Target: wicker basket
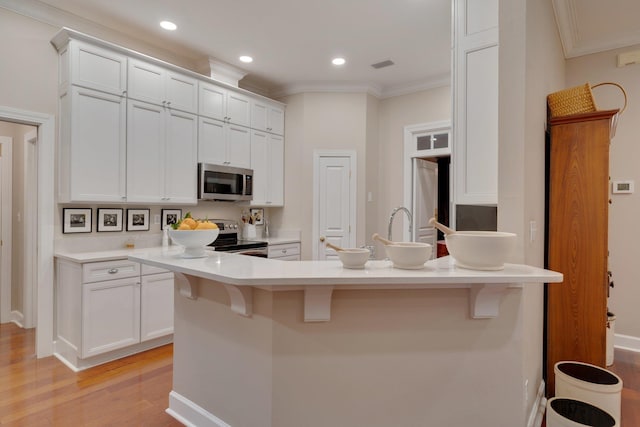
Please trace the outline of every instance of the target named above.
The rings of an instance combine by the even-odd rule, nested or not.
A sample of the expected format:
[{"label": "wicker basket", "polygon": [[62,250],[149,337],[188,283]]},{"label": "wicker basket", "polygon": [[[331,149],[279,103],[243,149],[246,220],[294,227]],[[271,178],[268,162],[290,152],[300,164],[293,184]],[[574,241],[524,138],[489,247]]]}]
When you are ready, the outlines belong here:
[{"label": "wicker basket", "polygon": [[620,115],[627,106],[627,96],[623,87],[616,83],[610,82],[604,82],[592,86],[588,83],[578,86],[562,90],[548,95],[547,99],[551,117],[556,117],[593,112],[597,111],[597,109],[591,89],[605,85],[612,85],[617,87],[622,91],[624,98],[624,105],[620,111]]}]

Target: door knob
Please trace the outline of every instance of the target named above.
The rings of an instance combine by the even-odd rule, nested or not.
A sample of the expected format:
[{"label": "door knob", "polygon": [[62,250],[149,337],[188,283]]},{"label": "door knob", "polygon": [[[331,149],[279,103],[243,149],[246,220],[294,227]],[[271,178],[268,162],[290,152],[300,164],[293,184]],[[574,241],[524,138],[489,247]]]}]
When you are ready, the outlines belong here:
[{"label": "door knob", "polygon": [[320,237],[319,241],[320,239],[320,242],[324,242],[325,241],[325,237],[323,236],[324,237]]}]

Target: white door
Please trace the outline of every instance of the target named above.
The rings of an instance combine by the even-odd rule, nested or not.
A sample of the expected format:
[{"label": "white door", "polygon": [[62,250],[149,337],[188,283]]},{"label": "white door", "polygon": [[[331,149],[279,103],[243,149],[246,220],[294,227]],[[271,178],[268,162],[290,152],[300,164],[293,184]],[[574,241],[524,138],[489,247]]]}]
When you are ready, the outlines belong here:
[{"label": "white door", "polygon": [[327,242],[342,247],[353,247],[355,243],[355,189],[352,184],[353,166],[355,156],[341,155],[320,155],[314,161],[314,174],[316,178],[314,195],[315,213],[314,218],[316,234],[314,251],[314,259],[322,260],[329,259],[337,259],[335,252],[325,246]]},{"label": "white door", "polygon": [[432,257],[435,257],[437,233],[433,226],[429,225],[429,219],[435,216],[437,205],[438,171],[436,163],[417,158],[414,158],[414,174],[413,186],[414,190],[413,201],[413,215],[414,223],[412,241],[428,243],[433,246]]},{"label": "white door", "polygon": [[174,310],[173,306],[174,298],[174,277],[173,273],[159,273],[161,274],[144,275],[141,279],[141,284],[140,341],[145,341],[173,333],[174,317],[173,318]]},{"label": "white door", "polygon": [[192,204],[197,203],[197,136],[198,120],[195,114],[171,110],[167,110],[166,119],[166,133],[164,174],[165,184],[165,202],[171,203]]}]

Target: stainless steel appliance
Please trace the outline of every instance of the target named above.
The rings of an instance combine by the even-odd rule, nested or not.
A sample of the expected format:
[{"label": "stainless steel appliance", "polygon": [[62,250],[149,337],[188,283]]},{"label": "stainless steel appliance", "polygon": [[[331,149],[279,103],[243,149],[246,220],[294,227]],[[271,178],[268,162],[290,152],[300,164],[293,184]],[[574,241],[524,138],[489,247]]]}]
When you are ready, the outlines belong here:
[{"label": "stainless steel appliance", "polygon": [[210,221],[216,222],[219,229],[219,233],[218,237],[210,246],[217,251],[235,253],[266,258],[268,254],[267,242],[238,239],[240,228],[237,221],[221,219],[215,219]]},{"label": "stainless steel appliance", "polygon": [[227,166],[203,163],[198,163],[198,199],[203,200],[236,201],[241,201],[252,200],[253,185],[253,170],[249,169]]}]

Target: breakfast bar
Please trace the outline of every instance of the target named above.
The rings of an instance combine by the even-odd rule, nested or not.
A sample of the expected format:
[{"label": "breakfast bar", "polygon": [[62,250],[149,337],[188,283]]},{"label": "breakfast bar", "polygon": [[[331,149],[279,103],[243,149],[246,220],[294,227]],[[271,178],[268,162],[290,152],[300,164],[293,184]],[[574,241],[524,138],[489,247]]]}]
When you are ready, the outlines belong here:
[{"label": "breakfast bar", "polygon": [[168,412],[186,425],[211,426],[330,426],[524,425],[531,409],[522,393],[528,379],[523,376],[521,360],[527,356],[522,342],[523,312],[522,294],[529,288],[540,289],[542,283],[562,282],[562,274],[526,265],[508,264],[500,271],[478,271],[459,268],[450,256],[430,261],[420,270],[393,269],[390,260],[368,261],[364,269],[345,269],[339,261],[302,261],[286,262],[212,251],[202,258],[183,259],[179,250],[156,249],[131,253],[130,260],[174,271],[176,280],[174,343],[174,377]]}]

